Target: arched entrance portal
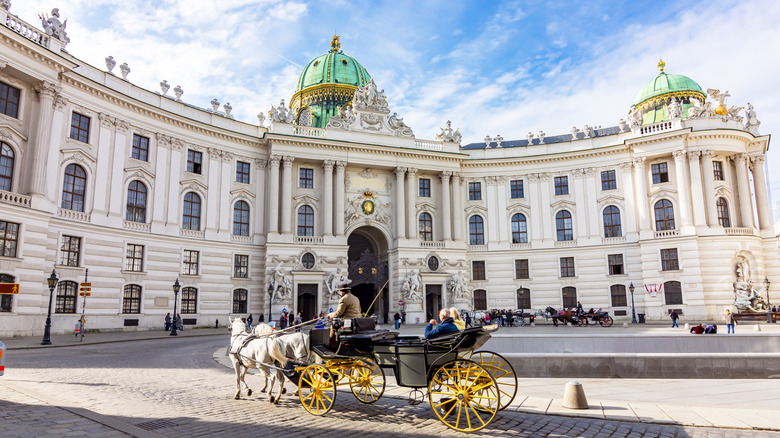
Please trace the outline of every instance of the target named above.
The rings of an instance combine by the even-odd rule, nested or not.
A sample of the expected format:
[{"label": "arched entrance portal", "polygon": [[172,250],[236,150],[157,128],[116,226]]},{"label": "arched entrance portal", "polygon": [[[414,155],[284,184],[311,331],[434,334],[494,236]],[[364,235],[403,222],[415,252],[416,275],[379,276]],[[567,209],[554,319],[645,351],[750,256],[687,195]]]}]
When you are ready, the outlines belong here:
[{"label": "arched entrance portal", "polygon": [[389,293],[386,285],[382,291],[378,290],[384,286],[388,278],[387,241],[383,234],[378,229],[368,226],[364,226],[353,231],[348,238],[348,270],[352,292],[360,301],[362,311],[368,315],[377,314],[380,323],[386,323],[389,319]]}]

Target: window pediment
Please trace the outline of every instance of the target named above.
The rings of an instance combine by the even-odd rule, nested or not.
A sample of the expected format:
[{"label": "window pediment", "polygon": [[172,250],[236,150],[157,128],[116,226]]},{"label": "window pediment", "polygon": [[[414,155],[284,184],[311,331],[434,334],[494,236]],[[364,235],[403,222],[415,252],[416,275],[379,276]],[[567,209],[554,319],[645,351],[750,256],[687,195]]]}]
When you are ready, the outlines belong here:
[{"label": "window pediment", "polygon": [[569,200],[562,199],[560,200],[555,202],[551,204],[550,205],[551,208],[555,210],[566,209],[574,210],[576,205],[575,203]]},{"label": "window pediment", "polygon": [[142,180],[151,189],[154,185],[154,175],[146,169],[142,167],[134,167],[125,169],[125,173],[124,184],[127,184],[130,180],[137,179]]},{"label": "window pediment", "polygon": [[622,205],[624,202],[624,198],[616,195],[611,195],[600,198],[597,202],[601,208],[602,207],[609,204],[615,204]]}]

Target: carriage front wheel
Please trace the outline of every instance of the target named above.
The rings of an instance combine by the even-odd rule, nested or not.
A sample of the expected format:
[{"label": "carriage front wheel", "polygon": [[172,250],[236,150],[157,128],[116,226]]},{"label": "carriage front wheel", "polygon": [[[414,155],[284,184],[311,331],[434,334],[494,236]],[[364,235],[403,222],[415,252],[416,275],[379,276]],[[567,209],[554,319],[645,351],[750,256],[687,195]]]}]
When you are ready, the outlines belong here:
[{"label": "carriage front wheel", "polygon": [[299,397],[304,408],[311,414],[320,416],[325,414],[330,411],[335,403],[336,393],[336,386],[333,374],[325,367],[319,364],[314,364],[306,367],[302,372],[299,380],[298,387]]},{"label": "carriage front wheel", "polygon": [[438,418],[450,428],[463,432],[472,432],[482,429],[492,421],[500,408],[500,392],[495,380],[486,368],[470,360],[457,359],[446,363],[437,369],[428,385],[429,400],[432,408]]},{"label": "carriage front wheel", "polygon": [[385,376],[383,370],[378,366],[376,362],[370,359],[365,358],[360,360],[360,365],[353,368],[350,375],[350,388],[354,396],[361,402],[367,404],[373,403],[381,398],[385,388]]},{"label": "carriage front wheel", "polygon": [[500,394],[500,406],[499,410],[503,410],[511,404],[515,397],[517,392],[518,386],[516,374],[511,364],[502,356],[496,353],[488,351],[478,351],[473,354],[470,359],[487,369],[496,381]]},{"label": "carriage front wheel", "polygon": [[604,316],[600,321],[600,325],[604,327],[609,327],[613,325],[613,321],[612,317],[608,316]]}]

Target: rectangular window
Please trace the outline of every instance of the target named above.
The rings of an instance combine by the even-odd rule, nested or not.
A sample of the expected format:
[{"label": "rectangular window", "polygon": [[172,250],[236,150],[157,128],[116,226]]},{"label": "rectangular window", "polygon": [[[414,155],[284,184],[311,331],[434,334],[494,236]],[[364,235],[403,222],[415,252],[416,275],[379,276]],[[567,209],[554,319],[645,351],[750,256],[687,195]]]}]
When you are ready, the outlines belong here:
[{"label": "rectangular window", "polygon": [[236,182],[246,184],[250,184],[250,164],[246,162],[237,161],[236,166]]},{"label": "rectangular window", "polygon": [[486,276],[485,263],[484,261],[472,261],[472,268],[473,280],[486,280]]},{"label": "rectangular window", "polygon": [[89,139],[90,118],[75,112],[72,113],[72,118],[70,134],[70,138],[81,142],[88,143]]},{"label": "rectangular window", "polygon": [[12,311],[13,303],[13,295],[9,295],[3,294],[5,295],[0,295],[0,312],[10,312]]},{"label": "rectangular window", "polygon": [[511,199],[517,199],[524,198],[524,188],[522,180],[511,180],[510,183],[510,195]]},{"label": "rectangular window", "polygon": [[188,150],[187,157],[187,166],[186,171],[191,173],[200,174],[202,173],[202,154],[203,153],[191,150]]},{"label": "rectangular window", "polygon": [[181,300],[181,313],[186,314],[192,314],[196,313],[197,309],[196,305],[197,301],[197,289],[193,287],[186,287],[182,289]]},{"label": "rectangular window", "polygon": [[59,264],[63,266],[71,266],[78,267],[79,265],[81,238],[72,236],[62,236],[62,245],[60,251],[60,257]]},{"label": "rectangular window", "polygon": [[568,184],[568,180],[567,176],[561,176],[559,177],[555,177],[554,179],[555,191],[555,195],[569,195]]},{"label": "rectangular window", "polygon": [[76,300],[78,287],[78,283],[71,281],[62,281],[57,284],[57,289],[54,313],[76,313]]},{"label": "rectangular window", "polygon": [[529,264],[529,259],[519,259],[515,261],[515,279],[530,279]]},{"label": "rectangular window", "polygon": [[616,190],[616,178],[614,169],[607,171],[602,171],[601,173],[602,191],[611,190]]},{"label": "rectangular window", "polygon": [[11,222],[0,221],[0,256],[9,257],[16,257],[17,253],[19,224]]},{"label": "rectangular window", "polygon": [[564,309],[572,309],[576,308],[577,298],[577,292],[575,287],[568,286],[562,288],[562,305]]},{"label": "rectangular window", "polygon": [[725,180],[724,176],[723,167],[723,162],[721,161],[714,161],[712,162],[713,166],[713,174],[714,180],[718,180],[721,181]]},{"label": "rectangular window", "polygon": [[575,273],[574,258],[572,257],[561,257],[560,260],[560,267],[561,277],[574,277]]},{"label": "rectangular window", "polygon": [[313,177],[314,170],[310,168],[299,168],[299,188],[310,189],[314,189],[314,175]]},{"label": "rectangular window", "polygon": [[608,254],[609,275],[620,275],[625,274],[623,263],[623,254]]},{"label": "rectangular window", "polygon": [[139,314],[141,305],[141,297],[142,289],[140,285],[133,284],[129,284],[124,287],[124,292],[122,306],[123,306],[122,313],[125,314]]},{"label": "rectangular window", "polygon": [[468,184],[469,196],[469,200],[473,201],[476,200],[480,200],[482,199],[481,192],[481,183],[479,182],[469,182]]},{"label": "rectangular window", "polygon": [[627,301],[626,289],[625,285],[619,284],[610,286],[611,303],[612,307],[624,307],[628,306]]},{"label": "rectangular window", "polygon": [[234,273],[233,278],[248,278],[248,265],[249,255],[234,255]]},{"label": "rectangular window", "polygon": [[430,179],[426,178],[419,178],[418,185],[419,188],[418,193],[418,197],[431,197],[431,188]]},{"label": "rectangular window", "polygon": [[148,161],[149,143],[149,138],[134,134],[133,137],[133,142],[132,146],[131,157],[143,161]]},{"label": "rectangular window", "polygon": [[233,313],[247,313],[247,289],[237,289],[233,291],[233,302],[232,300],[233,308]]},{"label": "rectangular window", "polygon": [[668,171],[666,162],[661,163],[651,164],[652,180],[653,184],[664,183],[669,181]]},{"label": "rectangular window", "polygon": [[190,250],[184,250],[184,254],[183,267],[182,275],[198,275],[199,271],[199,252]]},{"label": "rectangular window", "polygon": [[14,118],[18,118],[18,109],[20,97],[20,90],[16,88],[0,82],[0,113]]},{"label": "rectangular window", "polygon": [[144,245],[128,244],[126,252],[126,257],[125,270],[135,272],[143,272],[143,261]]},{"label": "rectangular window", "polygon": [[526,288],[521,288],[516,290],[517,305],[517,309],[531,309],[531,293],[530,289]]},{"label": "rectangular window", "polygon": [[[682,305],[683,301],[681,283],[677,281],[668,281],[663,284],[663,287],[666,305]],[[680,313],[679,309],[677,313]]]},{"label": "rectangular window", "polygon": [[678,256],[676,247],[671,249],[661,249],[661,253],[662,271],[674,271],[679,270]]}]

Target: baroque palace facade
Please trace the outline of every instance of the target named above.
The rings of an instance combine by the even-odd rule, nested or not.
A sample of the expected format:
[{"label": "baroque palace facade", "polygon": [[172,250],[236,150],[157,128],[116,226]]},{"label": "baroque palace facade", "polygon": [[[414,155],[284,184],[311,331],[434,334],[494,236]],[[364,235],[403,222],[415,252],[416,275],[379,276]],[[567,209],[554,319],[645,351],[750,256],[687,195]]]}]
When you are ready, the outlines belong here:
[{"label": "baroque palace facade", "polygon": [[[336,36],[329,51],[305,66],[288,106],[283,102],[251,124],[234,120],[228,104],[202,109],[181,101],[182,89],[163,83],[158,93],[140,88],[127,81],[128,69],[106,58],[106,69],[92,67],[63,50],[68,41],[58,13],[44,19],[41,30],[12,15],[0,1],[0,143],[0,283],[19,283],[19,294],[0,295],[0,336],[41,334],[50,299],[47,279],[54,268],[59,281],[51,298],[53,332],[69,332],[85,307],[88,329],[157,329],[176,304],[186,324],[203,326],[250,314],[277,319],[283,309],[308,317],[336,306],[335,285],[349,281],[365,310],[384,320],[402,307],[409,322],[424,321],[443,306],[465,309],[537,309],[582,306],[607,309],[620,320],[631,319],[632,304],[650,320],[665,319],[670,309],[678,309],[691,319],[717,318],[744,293],[750,294],[748,305],[760,310],[764,279],[780,281],[779,241],[771,223],[764,162],[770,136],[760,135],[753,107],[724,107],[727,94],[703,89],[688,77],[662,72],[641,89],[626,119],[613,128],[576,128],[562,136],[529,135],[525,140],[486,139],[481,143],[464,144],[448,122],[434,140],[422,140],[393,112],[365,68],[342,51]],[[78,296],[79,282],[91,282],[91,297]],[[175,296],[171,287],[178,278],[182,290]]]}]

